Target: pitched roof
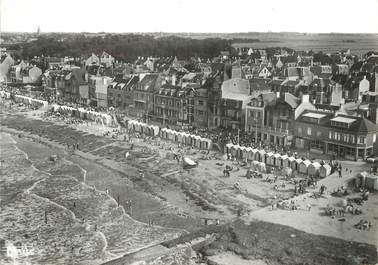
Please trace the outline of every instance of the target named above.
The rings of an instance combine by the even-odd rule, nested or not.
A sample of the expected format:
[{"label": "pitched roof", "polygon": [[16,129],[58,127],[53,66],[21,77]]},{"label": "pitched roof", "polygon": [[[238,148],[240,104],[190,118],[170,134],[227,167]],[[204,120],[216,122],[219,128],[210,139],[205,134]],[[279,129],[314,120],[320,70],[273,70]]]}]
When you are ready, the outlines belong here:
[{"label": "pitched roof", "polygon": [[290,87],[294,87],[298,85],[299,83],[299,81],[289,80],[288,80],[284,82],[283,81],[282,86]]},{"label": "pitched roof", "polygon": [[135,85],[139,82],[139,76],[136,75],[132,77],[131,78],[127,84],[126,86],[126,90],[128,91],[132,90]]},{"label": "pitched roof", "polygon": [[284,81],[285,80],[279,79],[273,79],[273,80],[269,82],[269,85],[281,85]]},{"label": "pitched roof", "polygon": [[365,133],[368,132],[377,132],[378,130],[378,125],[375,124],[369,120],[365,118],[362,118],[360,123],[359,126],[358,131],[361,132]]},{"label": "pitched roof", "polygon": [[362,66],[361,71],[362,72],[370,73],[374,72],[374,70],[375,64],[371,63],[366,63]]},{"label": "pitched roof", "polygon": [[294,109],[299,105],[300,101],[301,100],[290,93],[285,93],[284,98],[285,96],[285,102],[286,102]]},{"label": "pitched roof", "polygon": [[253,91],[257,91],[270,90],[270,86],[269,88],[267,81],[263,79],[259,79],[255,78],[253,79],[249,79],[250,86],[250,90]]},{"label": "pitched roof", "polygon": [[378,64],[378,56],[377,55],[373,55],[371,56],[367,59],[367,63]]},{"label": "pitched roof", "polygon": [[[342,114],[339,114],[336,118],[338,119],[353,119],[348,128],[348,132],[361,133],[365,134],[368,133],[378,132],[378,125],[377,125],[363,117],[354,116]],[[341,130],[345,128],[335,126],[331,124],[331,120],[335,118],[332,112],[324,111],[316,111],[312,110],[310,111],[306,110],[298,117],[297,121],[305,123],[312,123],[305,119],[306,116],[315,114],[319,114],[324,115],[319,121],[319,125],[331,128],[337,127]]]},{"label": "pitched roof", "polygon": [[145,76],[144,77],[141,81],[140,79],[139,83],[140,87],[144,90],[154,90],[156,83],[158,79],[159,75],[155,74],[149,74]]}]

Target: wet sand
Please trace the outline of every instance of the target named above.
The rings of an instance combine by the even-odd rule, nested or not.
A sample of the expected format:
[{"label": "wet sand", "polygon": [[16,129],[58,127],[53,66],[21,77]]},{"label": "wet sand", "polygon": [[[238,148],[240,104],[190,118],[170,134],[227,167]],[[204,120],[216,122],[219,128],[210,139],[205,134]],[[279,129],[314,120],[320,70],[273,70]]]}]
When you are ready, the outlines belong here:
[{"label": "wet sand", "polygon": [[[87,171],[78,164],[68,160],[62,155],[62,151],[50,148],[31,141],[24,137],[12,139],[10,135],[1,133],[1,140],[2,180],[1,185],[2,195],[0,222],[3,226],[0,230],[0,236],[5,242],[7,253],[2,253],[0,260],[2,264],[17,262],[37,264],[66,264],[75,259],[75,264],[98,264],[102,262],[179,236],[184,231],[163,228],[158,226],[151,226],[134,220],[127,215],[122,206],[118,208],[116,200],[109,195],[84,183],[88,177]],[[52,155],[58,155],[58,160],[54,162],[47,159]],[[30,221],[24,226],[24,218]]]}]

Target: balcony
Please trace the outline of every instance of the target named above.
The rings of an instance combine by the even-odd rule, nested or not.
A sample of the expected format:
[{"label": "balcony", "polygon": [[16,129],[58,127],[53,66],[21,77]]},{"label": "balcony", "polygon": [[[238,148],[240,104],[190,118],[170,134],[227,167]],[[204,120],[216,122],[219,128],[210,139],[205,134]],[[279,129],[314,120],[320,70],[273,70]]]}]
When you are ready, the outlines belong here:
[{"label": "balcony", "polygon": [[289,134],[289,130],[287,129],[278,128],[267,126],[261,128],[261,131],[269,132],[270,133],[274,133]]}]

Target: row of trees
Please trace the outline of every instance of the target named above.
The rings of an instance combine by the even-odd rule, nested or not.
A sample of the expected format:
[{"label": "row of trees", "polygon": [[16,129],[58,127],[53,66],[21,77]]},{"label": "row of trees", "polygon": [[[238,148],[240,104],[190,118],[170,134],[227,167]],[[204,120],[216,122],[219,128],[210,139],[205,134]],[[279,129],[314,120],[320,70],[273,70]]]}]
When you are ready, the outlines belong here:
[{"label": "row of trees", "polygon": [[92,52],[99,54],[103,51],[106,51],[118,59],[128,62],[134,61],[139,56],[155,56],[159,57],[176,56],[181,59],[187,59],[191,57],[211,58],[219,55],[220,51],[226,50],[231,51],[231,47],[232,41],[218,38],[201,39],[195,39],[170,36],[159,38],[147,35],[128,34],[126,35],[113,35],[109,34],[104,36],[91,37],[87,37],[83,35],[77,35],[70,38],[60,39],[55,37],[45,36],[41,36],[35,41],[18,45],[12,48],[22,50],[21,55],[24,59],[42,55],[47,56],[55,56],[59,57],[68,56],[78,57],[83,56],[89,56]]}]

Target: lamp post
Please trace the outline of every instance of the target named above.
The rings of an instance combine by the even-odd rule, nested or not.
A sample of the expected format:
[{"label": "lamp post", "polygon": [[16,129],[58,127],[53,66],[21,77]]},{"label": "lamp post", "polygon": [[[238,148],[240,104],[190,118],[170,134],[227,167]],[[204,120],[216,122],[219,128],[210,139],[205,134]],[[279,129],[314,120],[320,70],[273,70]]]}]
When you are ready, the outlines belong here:
[{"label": "lamp post", "polygon": [[257,137],[258,132],[258,128],[257,123],[258,125],[258,121],[257,117],[254,119],[256,128],[255,141],[256,145],[258,141],[258,135]]}]

